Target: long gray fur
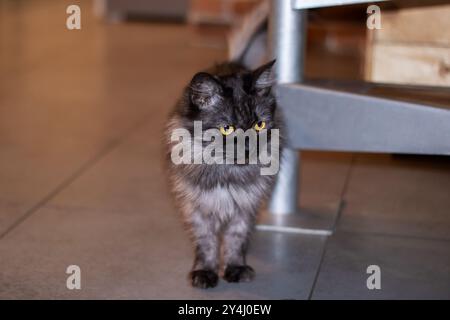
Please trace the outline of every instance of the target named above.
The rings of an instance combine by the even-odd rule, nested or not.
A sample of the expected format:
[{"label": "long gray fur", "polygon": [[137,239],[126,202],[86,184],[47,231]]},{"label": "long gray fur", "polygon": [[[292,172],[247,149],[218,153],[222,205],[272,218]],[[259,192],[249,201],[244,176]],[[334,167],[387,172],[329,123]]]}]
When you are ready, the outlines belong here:
[{"label": "long gray fur", "polygon": [[[251,281],[255,272],[246,262],[246,255],[249,239],[258,211],[271,192],[275,179],[274,175],[260,175],[260,164],[186,164],[174,165],[169,159],[171,185],[178,204],[195,246],[195,257],[190,279],[193,286],[203,288],[213,287],[217,285],[221,258],[224,266],[224,279],[230,282]],[[267,124],[267,129],[282,129],[281,113],[276,106],[276,101],[271,89],[271,69],[273,61],[255,70],[251,71],[232,63],[223,64],[196,75],[185,89],[182,97],[170,117],[167,128],[168,154],[174,144],[169,140],[174,129],[183,128],[193,132],[193,121],[202,121],[203,129],[216,128],[221,124],[228,123],[245,130],[262,120]],[[190,143],[203,143],[197,140]]]}]

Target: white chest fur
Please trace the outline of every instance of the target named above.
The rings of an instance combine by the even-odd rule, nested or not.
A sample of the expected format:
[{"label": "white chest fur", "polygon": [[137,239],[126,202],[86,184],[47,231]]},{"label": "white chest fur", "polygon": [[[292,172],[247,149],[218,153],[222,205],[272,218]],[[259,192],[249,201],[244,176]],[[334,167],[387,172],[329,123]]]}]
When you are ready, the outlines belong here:
[{"label": "white chest fur", "polygon": [[264,193],[264,189],[262,184],[255,183],[244,186],[237,186],[233,185],[223,186],[219,186],[206,190],[200,188],[196,186],[188,186],[183,183],[179,183],[177,188],[192,209],[200,211],[205,214],[212,214],[220,216],[225,219],[230,217],[238,212],[247,211],[250,213],[257,209]]}]

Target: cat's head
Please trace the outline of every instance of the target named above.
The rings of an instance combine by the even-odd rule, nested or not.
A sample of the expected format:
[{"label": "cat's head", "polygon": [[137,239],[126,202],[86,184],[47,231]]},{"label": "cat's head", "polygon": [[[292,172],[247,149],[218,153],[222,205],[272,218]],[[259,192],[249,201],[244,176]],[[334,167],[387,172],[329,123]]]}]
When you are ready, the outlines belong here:
[{"label": "cat's head", "polygon": [[220,68],[214,73],[201,72],[196,74],[191,81],[188,90],[189,102],[187,115],[191,121],[202,121],[203,130],[217,128],[225,135],[237,129],[248,130],[255,130],[270,129],[276,126],[274,114],[276,106],[275,98],[272,92],[273,79],[272,70],[275,61],[272,61],[252,71],[241,68],[232,68],[227,72],[221,72]]},{"label": "cat's head", "polygon": [[[171,142],[183,140],[177,147],[172,148],[172,159],[174,163],[193,164],[203,163],[210,164],[223,164],[222,159],[227,164],[267,166],[278,162],[280,147],[280,116],[276,114],[276,101],[272,90],[273,82],[272,67],[276,61],[272,61],[254,70],[248,70],[233,64],[226,64],[218,66],[211,72],[200,72],[194,76],[186,90],[183,101],[181,115],[178,119],[178,125],[172,124],[177,129],[182,129],[171,133]],[[182,152],[177,153],[183,145]],[[174,160],[174,153],[178,160]]]}]

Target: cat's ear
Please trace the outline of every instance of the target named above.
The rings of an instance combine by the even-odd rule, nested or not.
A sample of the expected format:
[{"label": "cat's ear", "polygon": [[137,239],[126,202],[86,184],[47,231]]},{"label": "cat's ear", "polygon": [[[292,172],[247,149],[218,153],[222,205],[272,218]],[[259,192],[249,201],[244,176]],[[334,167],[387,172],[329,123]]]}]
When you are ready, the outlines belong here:
[{"label": "cat's ear", "polygon": [[253,84],[256,91],[259,95],[263,95],[269,92],[275,81],[274,75],[272,69],[273,66],[277,60],[273,60],[261,66],[252,72],[253,80]]},{"label": "cat's ear", "polygon": [[201,72],[196,74],[193,78],[190,83],[190,96],[191,102],[201,109],[209,107],[213,105],[220,99],[221,87],[219,82],[211,75],[205,72]]}]

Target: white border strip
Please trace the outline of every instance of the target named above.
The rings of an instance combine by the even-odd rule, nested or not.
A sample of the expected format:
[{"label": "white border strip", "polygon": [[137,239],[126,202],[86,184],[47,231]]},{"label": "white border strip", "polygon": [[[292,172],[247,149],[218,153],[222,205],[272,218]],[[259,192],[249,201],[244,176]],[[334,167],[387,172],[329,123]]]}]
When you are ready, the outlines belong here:
[{"label": "white border strip", "polygon": [[329,230],[311,229],[292,227],[283,226],[265,225],[261,224],[263,225],[256,225],[256,229],[262,231],[272,231],[286,233],[302,234],[313,235],[328,236],[332,235],[333,232]]}]

